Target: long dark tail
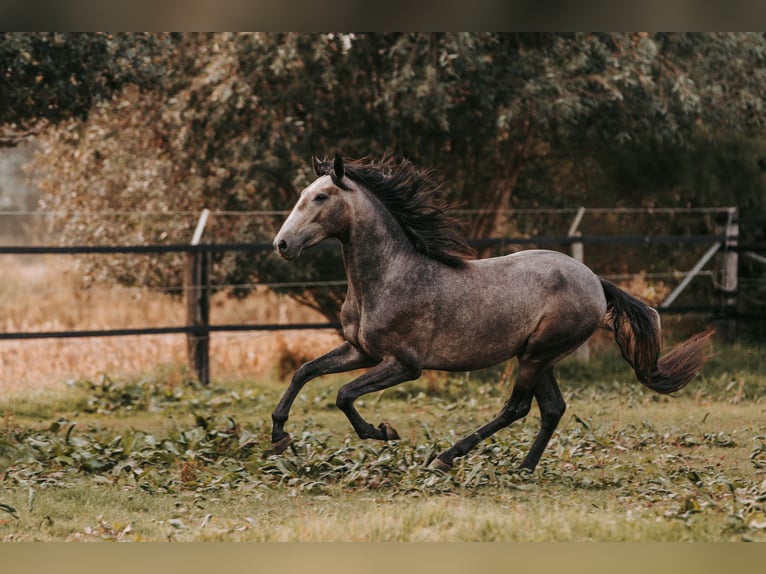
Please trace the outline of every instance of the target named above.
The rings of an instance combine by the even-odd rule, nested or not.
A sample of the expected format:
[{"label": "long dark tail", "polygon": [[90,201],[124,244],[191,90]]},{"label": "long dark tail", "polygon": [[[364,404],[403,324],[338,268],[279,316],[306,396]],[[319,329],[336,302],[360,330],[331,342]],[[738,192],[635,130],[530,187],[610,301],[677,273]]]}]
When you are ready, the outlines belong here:
[{"label": "long dark tail", "polygon": [[607,321],[614,330],[615,338],[625,360],[631,365],[639,381],[654,391],[665,394],[679,390],[698,374],[704,364],[710,356],[708,341],[713,334],[712,330],[695,335],[677,345],[661,358],[660,353],[662,342],[659,315],[655,310],[622,290],[610,282],[602,279],[601,281],[607,300]]}]

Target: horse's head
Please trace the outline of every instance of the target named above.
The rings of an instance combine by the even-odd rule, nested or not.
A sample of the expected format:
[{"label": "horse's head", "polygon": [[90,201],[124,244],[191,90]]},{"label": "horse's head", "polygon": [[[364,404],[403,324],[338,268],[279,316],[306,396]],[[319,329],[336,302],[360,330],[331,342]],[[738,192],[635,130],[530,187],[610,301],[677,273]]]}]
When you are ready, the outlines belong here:
[{"label": "horse's head", "polygon": [[329,162],[319,162],[316,157],[312,157],[312,164],[318,177],[314,182],[302,191],[298,200],[274,239],[273,245],[280,255],[288,260],[295,258],[306,248],[317,244],[329,237],[339,237],[347,228],[348,208],[344,195],[350,188],[344,180],[344,167],[342,158],[336,155],[331,167]]}]

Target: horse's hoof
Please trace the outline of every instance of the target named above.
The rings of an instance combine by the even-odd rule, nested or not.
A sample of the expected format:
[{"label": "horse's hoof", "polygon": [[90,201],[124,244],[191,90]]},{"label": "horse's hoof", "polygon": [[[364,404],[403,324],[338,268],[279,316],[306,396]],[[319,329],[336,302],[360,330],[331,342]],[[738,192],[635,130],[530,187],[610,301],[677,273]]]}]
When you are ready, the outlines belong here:
[{"label": "horse's hoof", "polygon": [[448,464],[437,457],[430,463],[429,467],[433,469],[442,471],[443,472],[449,472],[452,468],[452,464]]},{"label": "horse's hoof", "polygon": [[386,440],[388,441],[401,439],[398,433],[388,422],[383,422],[377,427],[382,433],[384,437],[382,440]]},{"label": "horse's hoof", "polygon": [[292,442],[291,436],[287,433],[284,437],[277,441],[272,443],[272,448],[269,454],[274,454],[278,455],[285,451],[286,449]]}]

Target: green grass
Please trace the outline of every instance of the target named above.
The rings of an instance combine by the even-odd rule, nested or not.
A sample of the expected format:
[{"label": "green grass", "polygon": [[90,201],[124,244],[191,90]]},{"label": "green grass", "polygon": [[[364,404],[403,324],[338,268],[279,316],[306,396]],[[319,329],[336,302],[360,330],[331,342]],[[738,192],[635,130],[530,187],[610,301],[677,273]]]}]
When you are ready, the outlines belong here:
[{"label": "green grass", "polygon": [[64,392],[29,401],[15,396],[0,403],[4,416],[0,432],[0,541],[114,540],[243,541],[766,541],[766,370],[762,349],[734,347],[718,353],[701,376],[677,397],[657,396],[639,385],[618,355],[596,356],[587,367],[567,360],[558,371],[569,409],[534,474],[516,471],[538,428],[538,411],[479,445],[448,474],[429,469],[427,464],[441,450],[490,419],[506,399],[510,384],[500,378],[503,369],[417,381],[359,400],[360,411],[372,422],[389,421],[398,429],[403,440],[389,444],[358,439],[334,404],[335,393],[347,376],[326,377],[307,386],[295,403],[288,426],[295,444],[281,456],[263,456],[269,445],[270,413],[284,388],[283,381],[221,381],[207,388],[156,373],[133,379],[119,378],[77,382]]}]

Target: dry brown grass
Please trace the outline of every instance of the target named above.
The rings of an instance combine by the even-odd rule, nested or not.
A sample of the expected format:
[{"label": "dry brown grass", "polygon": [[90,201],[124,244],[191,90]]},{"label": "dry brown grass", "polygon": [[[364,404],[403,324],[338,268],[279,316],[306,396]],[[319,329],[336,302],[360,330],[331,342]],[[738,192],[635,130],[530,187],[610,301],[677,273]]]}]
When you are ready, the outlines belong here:
[{"label": "dry brown grass", "polygon": [[[0,331],[47,331],[81,329],[101,329],[184,325],[185,313],[182,301],[154,291],[116,287],[83,289],[77,267],[73,261],[58,257],[23,258],[6,256],[2,259],[5,279],[0,285]],[[71,379],[94,378],[102,374],[137,374],[149,372],[159,367],[181,374],[186,364],[186,341],[183,334],[102,338],[0,341],[0,392],[4,394],[41,392],[61,386]],[[297,364],[338,344],[340,338],[332,331],[216,333],[211,334],[211,374],[216,379],[250,377],[286,377]],[[271,292],[261,291],[240,302],[219,293],[212,300],[211,323],[218,324],[324,321],[321,316]]]}]

